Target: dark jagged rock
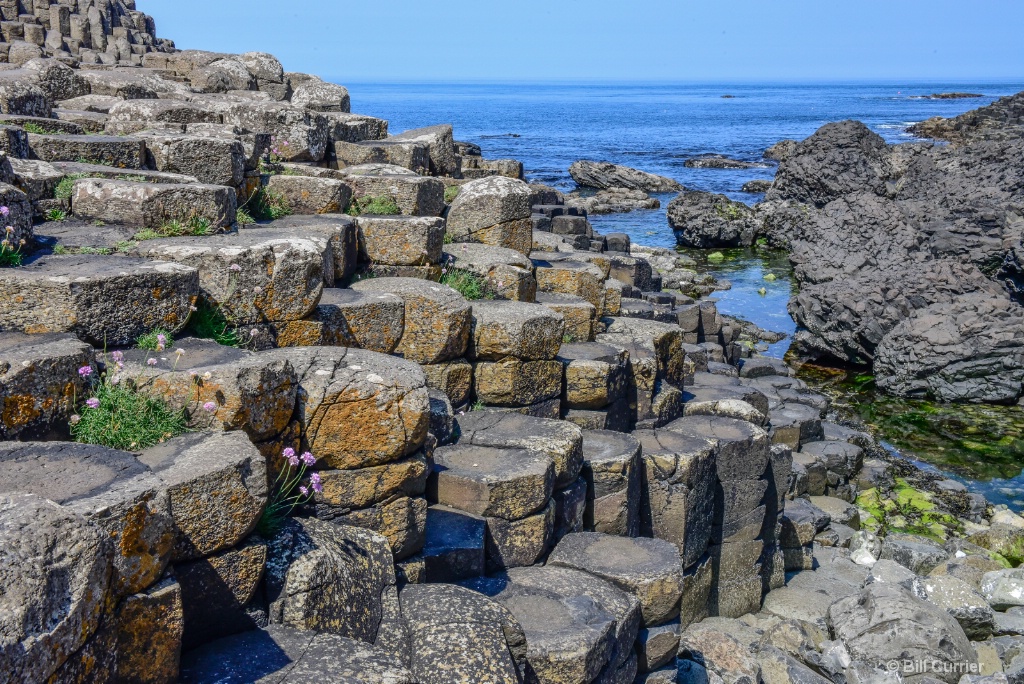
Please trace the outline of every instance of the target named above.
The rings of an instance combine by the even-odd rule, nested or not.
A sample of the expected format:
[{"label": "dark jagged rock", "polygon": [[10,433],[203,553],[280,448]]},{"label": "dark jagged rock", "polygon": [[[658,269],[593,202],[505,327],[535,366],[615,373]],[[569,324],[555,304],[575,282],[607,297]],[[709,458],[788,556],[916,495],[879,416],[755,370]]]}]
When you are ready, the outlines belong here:
[{"label": "dark jagged rock", "polygon": [[734,202],[723,195],[716,195],[701,191],[687,191],[676,197],[668,206],[668,220],[676,235],[678,243],[683,246],[701,248],[748,246],[752,245],[759,227],[756,215],[751,208],[741,202]]},{"label": "dark jagged rock", "polygon": [[800,290],[788,307],[800,328],[794,340],[801,354],[860,364],[874,363],[879,387],[902,396],[931,396],[942,400],[1013,402],[1022,394],[1021,317],[1018,258],[1024,225],[1015,209],[1024,194],[1024,172],[1012,160],[1024,155],[1024,138],[1018,133],[1022,98],[1010,98],[958,120],[961,143],[944,147],[913,143],[891,147],[859,122],[830,123],[798,145],[783,163],[761,209],[763,231],[774,244],[789,244]]}]

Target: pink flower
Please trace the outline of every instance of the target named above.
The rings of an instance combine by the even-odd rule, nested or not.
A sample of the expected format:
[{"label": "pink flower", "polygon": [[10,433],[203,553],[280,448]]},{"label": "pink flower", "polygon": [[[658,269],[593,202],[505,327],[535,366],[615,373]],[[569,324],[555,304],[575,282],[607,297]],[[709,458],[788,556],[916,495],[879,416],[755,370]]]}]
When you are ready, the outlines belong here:
[{"label": "pink flower", "polygon": [[288,141],[283,141],[282,143],[285,147],[289,146],[289,145]]},{"label": "pink flower", "polygon": [[302,496],[307,497],[309,496],[309,491],[305,486],[301,486],[300,485],[299,490],[302,495]]},{"label": "pink flower", "polygon": [[158,362],[156,358],[149,358],[147,361],[147,365],[152,366],[156,366]]},{"label": "pink flower", "polygon": [[203,404],[203,409],[208,412],[212,413],[216,411],[218,406],[213,402],[207,402]]},{"label": "pink flower", "polygon": [[310,483],[313,490],[317,493],[321,493],[323,489],[321,477],[319,473],[312,473],[310,477]]},{"label": "pink flower", "polygon": [[86,405],[91,409],[95,409],[99,408],[100,404],[100,400],[97,398],[91,398],[86,401]]},{"label": "pink flower", "polygon": [[283,452],[283,457],[287,459],[288,463],[291,467],[295,467],[299,465],[299,458],[295,453],[294,449],[290,448],[286,448]]},{"label": "pink flower", "polygon": [[307,466],[311,466],[315,464],[316,458],[308,451],[303,453],[300,457],[303,463]]},{"label": "pink flower", "polygon": [[92,375],[92,366],[84,366],[78,369],[78,373],[82,378],[86,378]]},{"label": "pink flower", "polygon": [[124,356],[123,352],[119,351],[114,351],[111,355],[111,357],[114,362],[119,364],[123,362]]},{"label": "pink flower", "polygon": [[0,215],[7,217],[10,213],[10,209],[6,206],[0,206]]},{"label": "pink flower", "polygon": [[81,421],[81,417],[76,414],[71,416],[69,420],[72,425],[76,425],[77,424]]},{"label": "pink flower", "polygon": [[242,268],[237,264],[231,264],[229,268],[231,271],[235,272],[239,272]]},{"label": "pink flower", "polygon": [[282,453],[283,458],[289,459],[295,455],[294,449],[290,448],[285,448]]}]

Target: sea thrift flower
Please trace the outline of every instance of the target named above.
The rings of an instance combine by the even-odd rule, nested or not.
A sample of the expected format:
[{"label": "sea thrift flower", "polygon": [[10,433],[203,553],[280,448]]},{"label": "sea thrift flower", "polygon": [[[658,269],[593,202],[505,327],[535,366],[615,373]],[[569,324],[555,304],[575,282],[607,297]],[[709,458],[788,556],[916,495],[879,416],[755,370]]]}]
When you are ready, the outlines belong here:
[{"label": "sea thrift flower", "polygon": [[91,398],[86,401],[86,405],[90,408],[95,409],[99,408],[100,404],[100,400],[97,398]]},{"label": "sea thrift flower", "polygon": [[122,351],[116,351],[111,354],[111,357],[114,362],[119,364],[123,362],[124,356]]},{"label": "sea thrift flower", "polygon": [[262,287],[258,286],[257,286],[253,288],[253,292],[258,295],[263,293],[263,291]]},{"label": "sea thrift flower", "polygon": [[14,228],[11,226],[6,226],[5,231],[8,235],[10,235],[14,233]]},{"label": "sea thrift flower", "polygon": [[92,366],[84,366],[78,369],[78,373],[82,378],[86,378],[92,375]]},{"label": "sea thrift flower", "polygon": [[237,272],[241,271],[241,267],[237,264],[230,264],[232,265],[228,268],[233,272]]},{"label": "sea thrift flower", "polygon": [[307,466],[311,466],[315,464],[316,458],[308,451],[303,453],[300,457],[303,463]]},{"label": "sea thrift flower", "polygon": [[322,481],[319,473],[312,473],[310,477],[310,483],[314,491],[319,494],[323,491]]},{"label": "sea thrift flower", "polygon": [[72,425],[78,424],[82,418],[78,415],[76,414],[71,416],[69,420]]},{"label": "sea thrift flower", "polygon": [[147,365],[152,366],[156,366],[158,362],[159,361],[155,358],[151,358],[147,360]]},{"label": "sea thrift flower", "polygon": [[202,405],[204,410],[211,413],[216,411],[218,406],[213,402],[207,402]]},{"label": "sea thrift flower", "polygon": [[10,213],[10,209],[6,206],[0,206],[0,215],[7,217]]},{"label": "sea thrift flower", "polygon": [[182,356],[186,353],[184,349],[180,348],[177,348],[174,353],[178,356]]},{"label": "sea thrift flower", "polygon": [[309,496],[309,490],[304,486],[300,486],[299,489],[300,493],[305,497]]}]

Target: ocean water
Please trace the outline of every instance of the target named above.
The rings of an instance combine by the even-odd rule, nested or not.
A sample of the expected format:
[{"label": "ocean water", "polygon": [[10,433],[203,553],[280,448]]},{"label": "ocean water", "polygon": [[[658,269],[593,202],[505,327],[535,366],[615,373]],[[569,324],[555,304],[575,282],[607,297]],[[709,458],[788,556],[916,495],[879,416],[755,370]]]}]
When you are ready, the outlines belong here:
[{"label": "ocean water", "polygon": [[[453,123],[456,139],[480,144],[487,158],[513,158],[524,162],[527,179],[569,191],[576,187],[567,170],[576,159],[609,161],[672,177],[690,188],[720,193],[752,205],[762,197],[740,192],[748,180],[773,178],[776,167],[762,158],[765,149],[783,138],[803,139],[827,122],[857,118],[892,143],[914,140],[905,130],[910,124],[935,116],[954,116],[1024,89],[1022,83],[900,83],[824,85],[596,84],[348,84],[354,111],[388,119],[392,133],[439,123]],[[958,480],[993,501],[1024,511],[1024,409],[1015,407],[954,407],[887,399],[857,386],[836,399],[850,404],[901,454]],[[724,259],[710,258],[707,251],[689,250],[701,270],[731,284],[730,289],[715,294],[720,311],[790,335],[796,328],[785,307],[794,288],[786,254],[751,250],[722,250]],[[658,195],[663,209],[590,217],[598,232],[627,232],[636,243],[675,248],[675,240],[664,213],[671,195]],[[711,152],[764,165],[746,170],[688,169],[685,160]],[[925,100],[927,94],[953,91],[984,94],[979,99]],[[766,353],[782,357],[790,345],[787,340],[770,346]]]}]

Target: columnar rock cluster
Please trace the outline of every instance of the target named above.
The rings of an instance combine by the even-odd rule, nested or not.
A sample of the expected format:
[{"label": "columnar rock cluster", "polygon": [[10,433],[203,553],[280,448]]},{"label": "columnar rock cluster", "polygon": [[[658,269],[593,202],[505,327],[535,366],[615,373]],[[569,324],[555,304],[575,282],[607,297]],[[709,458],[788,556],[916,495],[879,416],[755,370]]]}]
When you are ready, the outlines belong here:
[{"label": "columnar rock cluster", "polygon": [[33,59],[45,56],[65,62],[78,62],[89,65],[101,64],[142,66],[143,56],[153,52],[166,52],[174,49],[173,41],[157,38],[153,18],[137,10],[135,0],[5,0],[0,6],[0,32],[4,41],[0,44],[0,59],[9,64],[22,65]]},{"label": "columnar rock cluster", "polygon": [[[625,235],[599,235],[584,212],[550,188],[525,184],[519,163],[488,160],[444,125],[389,136],[387,121],[351,113],[345,88],[284,70],[272,56],[174,52],[167,43],[142,58],[88,68],[86,57],[35,59],[0,81],[6,245],[24,261],[0,271],[0,673],[9,682],[477,682],[872,681],[885,679],[883,656],[918,655],[1015,672],[1018,642],[982,639],[1016,630],[1017,571],[998,571],[974,545],[943,548],[919,536],[878,538],[858,531],[857,493],[887,478],[887,463],[864,456],[870,437],[825,420],[830,405],[776,360],[753,356],[745,328],[702,298],[714,290],[670,252],[635,247]],[[78,425],[101,407],[94,395],[99,382],[181,418],[182,425],[148,445],[126,442],[118,449],[88,443]],[[1009,513],[975,531],[1010,554],[1022,524]],[[902,623],[892,644],[875,635],[891,609]],[[115,425],[106,440],[129,434]]]}]

